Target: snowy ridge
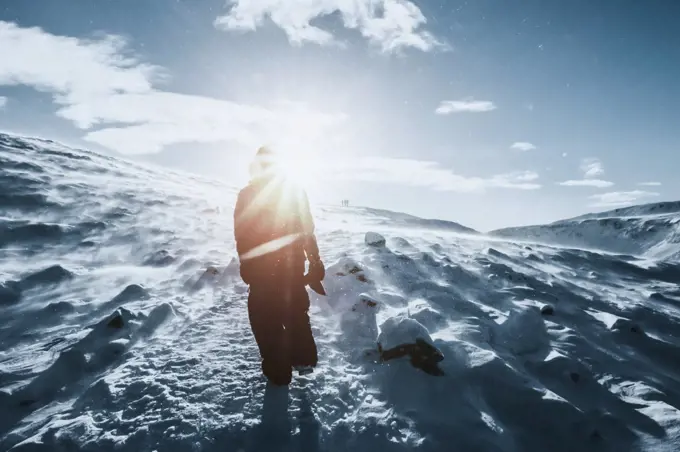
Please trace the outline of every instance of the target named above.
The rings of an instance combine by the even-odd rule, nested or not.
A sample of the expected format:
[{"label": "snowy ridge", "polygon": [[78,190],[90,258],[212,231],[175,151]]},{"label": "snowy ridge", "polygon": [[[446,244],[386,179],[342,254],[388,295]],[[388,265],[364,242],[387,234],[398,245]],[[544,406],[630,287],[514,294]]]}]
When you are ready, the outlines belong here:
[{"label": "snowy ridge", "polygon": [[646,258],[680,261],[680,202],[666,202],[621,208],[605,212],[588,214],[543,225],[507,228],[491,231],[490,235],[504,238],[533,241],[550,244],[634,255]]},{"label": "snowy ridge", "polygon": [[447,230],[453,232],[472,234],[479,234],[473,229],[452,221],[433,219],[426,219],[403,213],[400,213],[387,210],[365,207],[355,208],[355,212],[368,218],[373,218],[376,220],[375,224],[379,226],[393,226],[411,228],[421,228]]},{"label": "snowy ridge", "polygon": [[[390,224],[380,224],[391,213],[322,206],[316,212],[319,241],[327,269],[325,298],[312,293],[312,323],[321,361],[313,375],[295,378],[288,392],[266,390],[247,318],[246,295],[234,256],[231,208],[233,189],[205,179],[145,168],[50,142],[0,135],[0,350],[0,450],[24,451],[413,451],[676,451],[680,442],[680,265],[666,261],[642,261],[631,256],[513,242],[442,228],[400,227],[398,214]],[[381,363],[376,350],[420,340],[438,349],[445,358],[436,364],[444,375],[431,375],[404,357]],[[204,271],[213,265],[218,274]]]},{"label": "snowy ridge", "polygon": [[[660,202],[637,205],[619,208],[607,211],[581,215],[573,218],[571,220],[576,220],[596,218],[614,218],[635,217],[639,217],[657,215],[665,215],[669,214],[680,215],[680,200],[673,202]],[[569,220],[562,220],[555,223],[558,223]]]}]

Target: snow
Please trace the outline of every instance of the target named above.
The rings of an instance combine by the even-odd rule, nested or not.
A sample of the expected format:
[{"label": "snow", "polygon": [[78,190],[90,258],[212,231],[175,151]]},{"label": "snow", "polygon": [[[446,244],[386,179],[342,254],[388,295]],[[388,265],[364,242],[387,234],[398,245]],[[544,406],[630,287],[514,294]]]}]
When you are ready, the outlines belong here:
[{"label": "snow", "polygon": [[680,202],[666,202],[621,208],[605,212],[584,215],[543,225],[508,228],[491,231],[490,235],[506,238],[600,251],[617,254],[628,254],[627,258],[646,258],[672,260],[680,263]]},{"label": "snow", "polygon": [[[603,215],[591,215],[547,225],[482,234],[456,224],[367,208],[315,207],[319,242],[326,267],[326,297],[310,291],[312,323],[321,365],[310,375],[296,377],[288,390],[269,388],[260,373],[257,348],[250,331],[246,308],[247,287],[240,280],[233,242],[232,211],[236,188],[194,175],[143,166],[48,141],[0,134],[0,450],[177,451],[343,450],[588,451],[678,451],[680,427],[680,267],[674,232],[679,209],[642,206]],[[441,353],[441,375],[428,374],[408,356],[384,361],[378,351],[423,341]]]}]

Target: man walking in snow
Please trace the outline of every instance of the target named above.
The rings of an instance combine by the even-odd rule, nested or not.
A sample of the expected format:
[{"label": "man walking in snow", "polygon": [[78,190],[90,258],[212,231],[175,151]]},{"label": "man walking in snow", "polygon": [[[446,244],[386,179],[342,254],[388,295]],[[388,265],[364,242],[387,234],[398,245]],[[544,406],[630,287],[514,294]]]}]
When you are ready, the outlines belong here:
[{"label": "man walking in snow", "polygon": [[[288,385],[291,381],[293,368],[309,370],[317,365],[317,348],[312,334],[308,312],[310,301],[306,285],[320,282],[325,277],[325,269],[320,257],[314,230],[314,224],[306,192],[285,177],[277,163],[277,154],[266,148],[259,148],[250,169],[252,181],[238,193],[234,215],[234,230],[242,280],[249,285],[248,310],[250,325],[258,345],[262,361],[262,371],[270,382],[277,385]],[[309,271],[305,276],[305,263],[309,260]]]}]

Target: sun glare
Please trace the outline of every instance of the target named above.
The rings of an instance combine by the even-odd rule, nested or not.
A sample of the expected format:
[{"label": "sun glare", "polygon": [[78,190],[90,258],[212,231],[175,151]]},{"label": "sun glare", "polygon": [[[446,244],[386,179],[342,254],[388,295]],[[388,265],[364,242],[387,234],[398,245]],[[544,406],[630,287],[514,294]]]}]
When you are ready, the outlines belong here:
[{"label": "sun glare", "polygon": [[294,190],[294,185],[305,190],[311,204],[331,202],[329,203],[340,202],[341,195],[337,194],[338,186],[329,177],[335,159],[330,159],[330,151],[322,144],[312,138],[306,139],[300,139],[306,135],[302,132],[294,139],[281,139],[268,143],[263,143],[262,147],[271,151],[270,157],[272,160],[270,170],[277,175],[279,182],[291,182],[292,184],[277,185],[283,191]]},{"label": "sun glare", "polygon": [[318,190],[321,188],[319,182],[321,179],[322,169],[316,158],[308,152],[302,151],[289,151],[282,152],[279,158],[278,166],[283,176],[306,189],[307,190]]},{"label": "sun glare", "polygon": [[[255,180],[264,182],[251,204],[242,215],[246,216],[255,215],[260,208],[275,209],[275,215],[283,219],[291,215],[298,216],[304,215],[306,209],[305,204],[310,203],[318,192],[321,184],[317,184],[320,167],[315,164],[317,160],[302,152],[286,152],[280,150],[274,153],[261,152],[263,161],[259,162],[256,160],[251,167],[251,174]],[[264,247],[253,250],[254,256],[269,253],[281,246],[285,246],[287,242],[271,243]],[[307,196],[299,190],[303,188]],[[261,148],[259,152],[266,148]]]},{"label": "sun glare", "polygon": [[284,176],[296,182],[304,184],[307,180],[312,178],[313,173],[318,170],[314,166],[307,161],[302,159],[288,158],[283,158],[281,164],[281,170]]}]

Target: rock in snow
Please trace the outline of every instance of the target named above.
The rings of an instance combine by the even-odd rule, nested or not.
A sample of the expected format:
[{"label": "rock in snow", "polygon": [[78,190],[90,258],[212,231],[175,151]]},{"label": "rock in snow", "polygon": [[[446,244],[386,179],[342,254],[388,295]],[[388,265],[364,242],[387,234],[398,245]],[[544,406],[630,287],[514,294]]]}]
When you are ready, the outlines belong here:
[{"label": "rock in snow", "polygon": [[381,234],[374,232],[367,232],[365,235],[365,243],[370,246],[375,247],[384,247],[386,244],[386,239]]},{"label": "rock in snow", "polygon": [[540,310],[541,314],[545,315],[550,316],[554,315],[555,311],[554,307],[550,304],[545,304],[541,306]]},{"label": "rock in snow", "polygon": [[409,358],[412,365],[430,374],[439,376],[443,375],[443,371],[438,367],[438,363],[444,359],[442,352],[435,346],[426,328],[414,319],[403,316],[396,316],[390,318],[380,326],[381,332],[378,338],[378,345],[381,358],[383,362],[404,357]]}]

